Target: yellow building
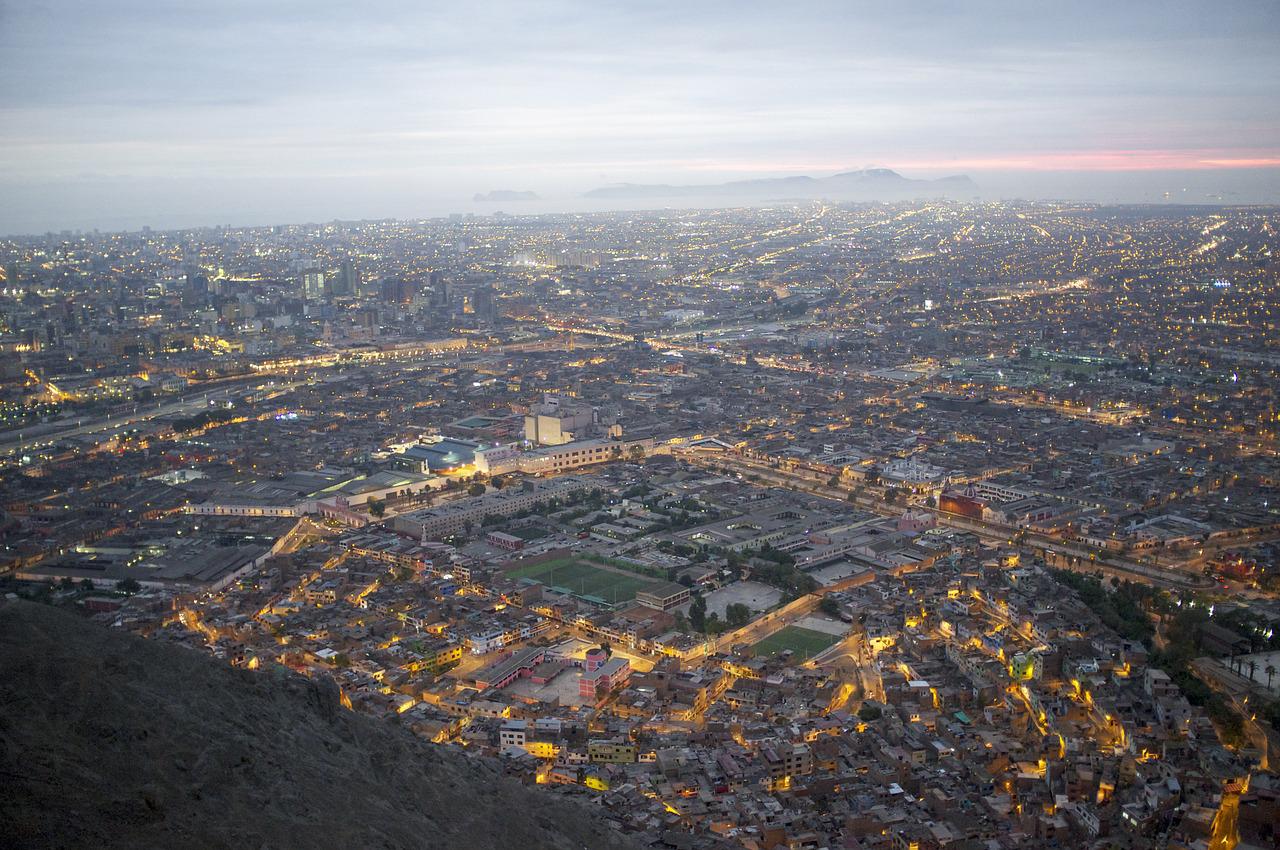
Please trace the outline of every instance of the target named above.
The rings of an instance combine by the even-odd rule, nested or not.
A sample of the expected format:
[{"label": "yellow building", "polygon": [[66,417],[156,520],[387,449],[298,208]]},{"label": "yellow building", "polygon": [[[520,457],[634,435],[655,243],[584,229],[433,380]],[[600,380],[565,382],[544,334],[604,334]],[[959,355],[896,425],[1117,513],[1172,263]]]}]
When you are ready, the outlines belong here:
[{"label": "yellow building", "polygon": [[595,739],[588,742],[588,755],[591,762],[618,764],[635,763],[637,756],[637,749],[634,743],[621,739]]}]

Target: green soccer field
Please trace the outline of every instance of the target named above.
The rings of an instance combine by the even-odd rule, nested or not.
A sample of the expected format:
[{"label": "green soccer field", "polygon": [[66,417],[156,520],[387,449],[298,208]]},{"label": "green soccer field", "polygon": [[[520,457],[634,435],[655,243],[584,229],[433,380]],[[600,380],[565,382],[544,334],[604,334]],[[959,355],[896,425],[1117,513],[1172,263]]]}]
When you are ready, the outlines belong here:
[{"label": "green soccer field", "polygon": [[754,645],[756,655],[768,656],[777,654],[787,650],[792,650],[797,658],[804,659],[814,656],[831,646],[839,640],[839,636],[796,626],[788,626]]},{"label": "green soccer field", "polygon": [[565,588],[579,595],[597,597],[611,603],[631,602],[637,592],[658,582],[642,576],[618,572],[574,558],[559,558],[554,560],[510,570],[508,575],[519,578],[531,578],[552,587]]}]

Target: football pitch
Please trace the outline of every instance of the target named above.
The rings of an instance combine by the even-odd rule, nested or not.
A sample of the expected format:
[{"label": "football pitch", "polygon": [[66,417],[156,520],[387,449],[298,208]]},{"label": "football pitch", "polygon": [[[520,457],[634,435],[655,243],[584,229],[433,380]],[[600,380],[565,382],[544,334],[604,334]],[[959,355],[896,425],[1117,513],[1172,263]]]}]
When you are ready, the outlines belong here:
[{"label": "football pitch", "polygon": [[830,634],[796,626],[788,626],[754,645],[755,654],[765,656],[777,654],[791,649],[797,658],[806,659],[815,656],[835,643],[841,638]]},{"label": "football pitch", "polygon": [[519,578],[532,578],[550,587],[565,589],[580,596],[593,597],[610,604],[630,602],[637,592],[661,582],[642,576],[618,571],[575,558],[558,558],[552,560],[511,570],[508,575]]}]

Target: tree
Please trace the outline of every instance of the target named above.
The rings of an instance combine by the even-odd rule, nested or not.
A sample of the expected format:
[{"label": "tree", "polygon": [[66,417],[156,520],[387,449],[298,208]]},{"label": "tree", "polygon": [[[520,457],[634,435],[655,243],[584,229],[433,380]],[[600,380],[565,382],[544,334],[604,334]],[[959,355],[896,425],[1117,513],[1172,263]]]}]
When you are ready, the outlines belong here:
[{"label": "tree", "polygon": [[829,616],[838,618],[840,615],[840,610],[839,605],[834,598],[828,596],[824,596],[819,603],[819,609],[825,614]]},{"label": "tree", "polygon": [[74,590],[74,581],[70,576],[65,576],[60,579],[59,584],[60,589],[67,591]]},{"label": "tree", "polygon": [[486,486],[482,483],[477,482],[470,485],[467,491],[469,495],[474,497],[482,495],[486,492]]},{"label": "tree", "polygon": [[630,450],[630,456],[632,461],[638,461],[643,460],[645,453],[644,447],[639,444],[634,444]]},{"label": "tree", "polygon": [[1277,672],[1277,668],[1272,665],[1268,664],[1265,669],[1265,672],[1267,676],[1267,687],[1270,692],[1273,678]]},{"label": "tree", "polygon": [[881,718],[883,713],[879,707],[869,702],[864,702],[858,711],[858,717],[865,722],[871,722]]},{"label": "tree", "polygon": [[742,603],[733,603],[726,607],[725,619],[728,625],[732,628],[736,628],[744,625],[750,621],[752,614],[751,609],[746,605]]},{"label": "tree", "polygon": [[381,518],[385,516],[386,510],[386,504],[384,500],[371,499],[368,503],[369,511],[372,516],[376,518]]},{"label": "tree", "polygon": [[497,490],[501,490],[505,485],[505,480],[499,477],[491,479],[491,485]]},{"label": "tree", "polygon": [[688,616],[690,624],[696,631],[701,632],[705,631],[706,621],[707,606],[705,598],[700,594],[694,594],[690,607]]},{"label": "tree", "polygon": [[898,492],[896,488],[887,488],[884,494],[883,500],[886,504],[891,505],[895,504],[898,499]]},{"label": "tree", "polygon": [[116,587],[117,591],[128,594],[134,594],[138,592],[142,589],[140,583],[135,579],[128,577],[117,582]]},{"label": "tree", "polygon": [[82,591],[89,592],[94,590],[95,586],[91,579],[85,578],[79,582],[79,586]]}]

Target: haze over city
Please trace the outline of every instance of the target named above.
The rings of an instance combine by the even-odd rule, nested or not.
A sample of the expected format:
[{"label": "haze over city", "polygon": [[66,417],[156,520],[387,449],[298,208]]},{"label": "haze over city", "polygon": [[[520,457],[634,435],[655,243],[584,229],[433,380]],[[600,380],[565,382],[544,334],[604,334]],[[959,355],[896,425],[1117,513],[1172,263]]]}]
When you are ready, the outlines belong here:
[{"label": "haze over city", "polygon": [[519,212],[625,207],[581,197],[588,190],[615,183],[702,184],[749,178],[832,174],[873,165],[917,179],[967,173],[983,198],[1067,198],[1105,201],[1258,203],[1280,200],[1280,99],[1276,71],[1280,10],[1270,2],[1009,4],[709,3],[382,3],[374,10],[355,4],[296,2],[151,3],[9,2],[0,7],[0,189],[5,196],[0,232],[277,223],[493,211],[472,196],[496,190],[535,193]]},{"label": "haze over city", "polygon": [[0,2],[0,843],[6,848],[379,848],[403,850],[1273,850],[1280,844],[1280,355],[1280,8],[1274,2],[654,3]]}]

